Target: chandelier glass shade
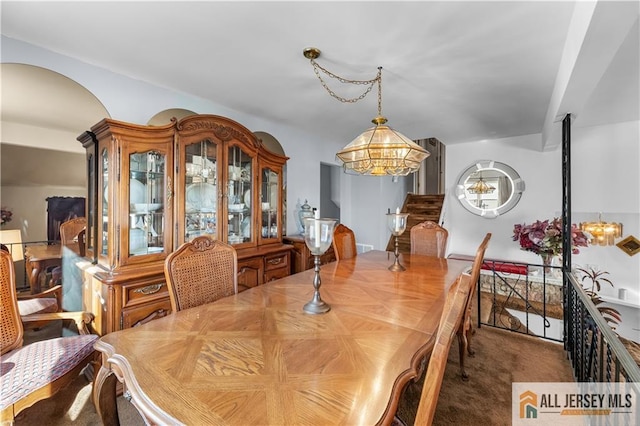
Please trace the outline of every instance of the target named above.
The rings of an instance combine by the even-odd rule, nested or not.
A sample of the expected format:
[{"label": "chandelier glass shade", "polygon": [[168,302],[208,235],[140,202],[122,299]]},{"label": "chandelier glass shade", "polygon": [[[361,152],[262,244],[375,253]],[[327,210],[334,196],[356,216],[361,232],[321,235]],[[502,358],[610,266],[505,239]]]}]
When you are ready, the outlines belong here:
[{"label": "chandelier glass shade", "polygon": [[[378,115],[371,121],[376,125],[366,130],[335,155],[343,164],[343,168],[346,173],[352,174],[378,176],[405,176],[419,170],[421,162],[430,155],[430,152],[399,132],[386,125],[387,120],[382,114],[382,102],[381,73],[382,67],[379,67],[376,78],[369,80],[349,80],[339,77],[320,66],[315,60],[320,56],[320,50],[316,48],[306,48],[303,52],[304,56],[309,59],[320,82],[331,96],[345,103],[354,103],[364,98],[372,89],[374,84],[377,83],[378,93]],[[321,72],[344,83],[366,86],[365,90],[360,96],[349,99],[338,96],[327,86],[320,74]]]},{"label": "chandelier glass shade", "polygon": [[622,238],[622,223],[611,223],[603,222],[600,215],[599,216],[598,222],[586,222],[580,223],[580,229],[583,231],[588,233],[591,237],[589,243],[592,245],[607,246],[614,245],[616,238]]},{"label": "chandelier glass shade", "polygon": [[385,117],[378,116],[373,121],[376,125],[366,130],[335,155],[342,161],[345,173],[378,176],[390,175],[395,176],[405,176],[419,170],[421,162],[430,155],[426,150],[399,132],[386,125]]},{"label": "chandelier glass shade", "polygon": [[486,183],[482,178],[480,175],[479,179],[468,188],[467,191],[472,194],[484,194],[493,193],[493,192],[496,188]]}]

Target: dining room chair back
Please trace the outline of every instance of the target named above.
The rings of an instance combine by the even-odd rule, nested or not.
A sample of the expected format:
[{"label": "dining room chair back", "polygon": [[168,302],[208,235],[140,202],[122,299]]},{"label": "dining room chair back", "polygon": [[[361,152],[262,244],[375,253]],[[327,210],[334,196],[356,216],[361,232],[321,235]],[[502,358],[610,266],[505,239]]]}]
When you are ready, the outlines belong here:
[{"label": "dining room chair back", "polygon": [[[79,257],[84,257],[86,253],[86,242],[85,240],[87,221],[85,217],[75,217],[77,218],[70,219],[62,223],[59,229],[61,245],[61,254],[63,258],[65,255],[65,250],[69,250]],[[62,284],[63,278],[63,270],[62,266],[55,266],[50,272],[51,277],[49,281],[49,286],[51,287]]]},{"label": "dining room chair back", "polygon": [[459,354],[461,374],[463,380],[468,380],[468,374],[466,373],[464,364],[467,352],[472,357],[475,353],[471,346],[471,335],[475,332],[472,317],[472,309],[480,275],[486,250],[492,235],[491,233],[487,233],[476,252],[470,273],[470,277],[472,282],[472,286],[465,305],[464,317],[457,333],[459,342]]},{"label": "dining room chair back", "polygon": [[79,256],[84,257],[86,252],[85,237],[87,222],[86,217],[77,217],[63,222],[60,226],[60,234],[61,244],[63,248],[66,247],[77,253]]},{"label": "dining room chair back", "polygon": [[[16,416],[23,410],[39,401],[50,397],[73,381],[89,363],[99,363],[99,357],[93,346],[99,336],[90,333],[87,326],[93,318],[91,314],[84,312],[63,312],[40,314],[21,317],[18,305],[14,265],[10,254],[0,249],[0,369],[2,376],[0,383],[0,422],[12,424]],[[75,322],[79,334],[77,335],[37,341],[23,346],[24,336],[23,322],[61,321],[70,320]]]},{"label": "dining room chair back", "polygon": [[425,221],[413,226],[410,230],[410,238],[411,254],[420,254],[439,257],[441,258],[445,257],[446,249],[448,238],[448,231],[433,221]]},{"label": "dining room chair back", "polygon": [[439,325],[434,346],[429,360],[415,419],[415,426],[426,426],[432,424],[445,371],[449,352],[454,335],[463,319],[466,301],[473,285],[471,278],[468,274],[461,274],[447,295]]},{"label": "dining room chair back", "polygon": [[335,228],[333,237],[332,244],[336,259],[338,261],[351,258],[356,257],[357,253],[355,236],[354,231],[342,224],[338,224]]},{"label": "dining room chair back", "polygon": [[238,293],[237,270],[237,252],[232,246],[221,241],[212,239],[207,236],[201,236],[183,244],[166,258],[164,266],[164,271],[173,312],[213,302],[221,298]]}]

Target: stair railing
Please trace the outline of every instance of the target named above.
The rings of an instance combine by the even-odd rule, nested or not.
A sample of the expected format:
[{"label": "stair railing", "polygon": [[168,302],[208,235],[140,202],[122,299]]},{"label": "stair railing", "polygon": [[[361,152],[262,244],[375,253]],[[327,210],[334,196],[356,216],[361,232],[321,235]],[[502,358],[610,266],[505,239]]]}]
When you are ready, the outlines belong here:
[{"label": "stair railing", "polygon": [[[481,274],[479,280],[479,289],[477,293],[478,319],[478,326],[487,325],[525,334],[530,334],[548,340],[563,342],[562,335],[555,337],[547,333],[551,326],[549,319],[549,300],[555,299],[554,306],[558,309],[562,309],[562,285],[560,280],[550,289],[551,285],[548,279],[555,274],[560,274],[560,268],[551,266],[548,272],[543,265],[485,259],[483,265],[483,270],[489,271],[491,275]],[[486,322],[482,322],[482,297],[488,293],[491,295],[491,314]],[[540,318],[543,325],[541,334],[531,331],[531,320],[534,315]],[[524,324],[513,315],[508,316],[509,323],[504,323],[507,318],[505,313],[507,307],[524,313]],[[534,279],[531,273],[535,271],[539,274]],[[524,330],[521,329],[520,324],[524,325]]]},{"label": "stair railing", "polygon": [[635,382],[640,384],[640,368],[603,317],[572,273],[565,273],[567,304],[565,314],[567,333],[565,337],[565,347],[573,367],[576,380],[580,382]]}]

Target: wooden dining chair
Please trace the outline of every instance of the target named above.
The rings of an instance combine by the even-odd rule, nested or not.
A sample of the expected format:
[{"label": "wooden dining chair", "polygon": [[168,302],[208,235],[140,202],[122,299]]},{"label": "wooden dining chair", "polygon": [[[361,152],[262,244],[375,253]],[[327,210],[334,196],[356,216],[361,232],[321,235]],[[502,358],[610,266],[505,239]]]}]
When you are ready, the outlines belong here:
[{"label": "wooden dining chair", "polygon": [[472,317],[472,308],[474,300],[476,288],[479,284],[478,283],[486,249],[493,234],[487,233],[477,250],[475,255],[470,274],[472,284],[465,306],[464,318],[457,332],[459,344],[460,366],[462,379],[466,381],[469,377],[465,370],[464,362],[467,352],[471,357],[476,353],[471,347],[471,335],[475,332]]},{"label": "wooden dining chair", "polygon": [[[0,383],[0,421],[12,424],[18,413],[39,401],[50,397],[73,381],[89,363],[99,363],[99,357],[93,346],[99,336],[89,333],[88,326],[94,316],[85,312],[62,312],[30,315],[21,317],[18,305],[14,265],[10,254],[0,249],[0,369],[2,376]],[[61,321],[73,321],[78,331],[79,335],[37,341],[23,346],[24,334],[23,322]]]},{"label": "wooden dining chair", "polygon": [[237,251],[230,245],[218,240],[214,240],[206,236],[201,236],[183,244],[166,258],[164,266],[164,271],[173,312],[213,302],[221,298],[238,293],[238,280]]},{"label": "wooden dining chair", "polygon": [[473,286],[473,282],[468,274],[461,274],[454,285],[448,293],[440,321],[434,346],[428,363],[414,424],[418,426],[432,425],[449,353],[454,335],[463,321],[466,302]]},{"label": "wooden dining chair", "polygon": [[[19,295],[17,296],[20,315],[23,316],[34,314],[43,313],[58,312],[62,310],[62,288],[59,284],[37,294]],[[10,252],[7,246],[3,244],[0,244],[0,250],[4,251],[8,253]]]},{"label": "wooden dining chair", "polygon": [[432,256],[436,256],[441,258],[445,257],[447,241],[448,239],[448,231],[433,221],[425,221],[413,226],[410,230],[410,238],[411,254],[420,254]]},{"label": "wooden dining chair", "polygon": [[357,253],[355,235],[351,229],[342,224],[338,224],[335,228],[333,237],[332,244],[337,261],[356,257]]},{"label": "wooden dining chair", "polygon": [[84,237],[87,225],[87,221],[85,217],[77,217],[64,222],[60,226],[60,235],[61,245],[64,247],[69,247],[80,256],[84,257],[86,252],[85,247],[85,241]]}]

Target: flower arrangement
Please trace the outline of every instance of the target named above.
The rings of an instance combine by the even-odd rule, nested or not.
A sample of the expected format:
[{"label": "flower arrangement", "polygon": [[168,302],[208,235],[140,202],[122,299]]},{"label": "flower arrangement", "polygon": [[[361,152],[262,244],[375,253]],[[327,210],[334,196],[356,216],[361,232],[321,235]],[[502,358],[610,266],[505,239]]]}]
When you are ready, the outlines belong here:
[{"label": "flower arrangement", "polygon": [[[550,256],[556,256],[562,254],[562,221],[559,217],[552,220],[536,221],[530,225],[522,224],[518,224],[514,225],[513,241],[519,241],[521,250],[530,251],[543,257]],[[571,225],[571,249],[573,254],[579,254],[579,247],[587,247],[590,236],[589,234],[581,230],[574,224]]]},{"label": "flower arrangement", "polygon": [[0,211],[1,215],[1,218],[0,225],[3,225],[12,220],[12,213],[8,208],[4,207],[2,207]]}]

